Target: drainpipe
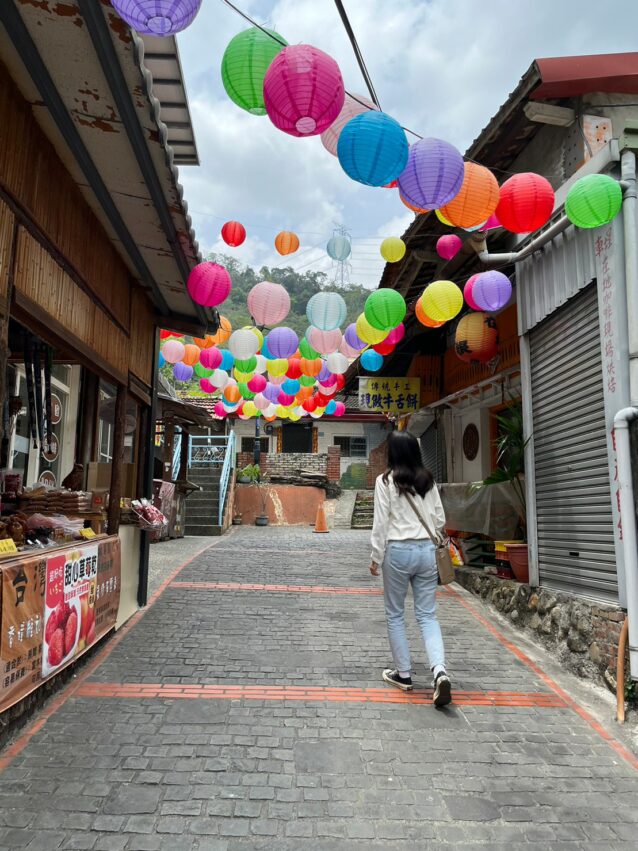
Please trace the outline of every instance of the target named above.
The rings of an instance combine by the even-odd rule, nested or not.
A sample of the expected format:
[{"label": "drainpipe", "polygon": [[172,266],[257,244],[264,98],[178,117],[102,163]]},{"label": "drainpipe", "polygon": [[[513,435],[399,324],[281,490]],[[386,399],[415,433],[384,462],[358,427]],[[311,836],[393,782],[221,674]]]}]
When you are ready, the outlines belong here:
[{"label": "drainpipe", "polygon": [[570,224],[569,219],[563,214],[557,221],[517,252],[507,253],[488,253],[486,245],[485,235],[477,233],[470,236],[470,241],[481,262],[487,265],[505,265],[519,262],[535,251],[539,249],[565,230]]},{"label": "drainpipe", "polygon": [[638,408],[628,407],[619,411],[614,418],[614,424],[620,494],[620,512],[622,527],[622,539],[625,562],[625,573],[627,608],[629,628],[630,674],[633,680],[638,680],[638,544],[632,475],[629,428],[629,423],[638,419]]},{"label": "drainpipe", "polygon": [[623,212],[626,290],[627,305],[630,393],[631,405],[638,405],[638,251],[637,240],[638,236],[637,217],[636,156],[632,150],[624,150],[621,155],[621,184],[623,188]]}]

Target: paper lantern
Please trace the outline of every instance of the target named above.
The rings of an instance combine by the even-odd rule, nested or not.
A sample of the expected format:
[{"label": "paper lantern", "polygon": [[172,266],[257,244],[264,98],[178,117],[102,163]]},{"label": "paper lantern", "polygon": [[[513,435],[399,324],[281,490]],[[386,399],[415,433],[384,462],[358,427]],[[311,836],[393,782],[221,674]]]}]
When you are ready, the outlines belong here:
[{"label": "paper lantern", "polygon": [[275,247],[279,254],[286,255],[296,252],[298,249],[300,244],[297,235],[292,232],[286,231],[282,231],[275,237]]},{"label": "paper lantern", "polygon": [[256,406],[255,407],[254,401],[246,401],[243,407],[243,414],[249,417],[255,417],[260,415],[260,412]]},{"label": "paper lantern", "polygon": [[411,145],[405,170],[398,177],[399,192],[410,204],[422,208],[440,208],[451,201],[460,191],[464,178],[464,165],[462,155],[453,145],[436,138],[424,138]]},{"label": "paper lantern", "polygon": [[379,370],[383,364],[384,357],[372,349],[368,349],[362,353],[360,360],[362,368],[370,372],[375,372]]},{"label": "paper lantern", "polygon": [[336,402],[333,400],[331,400],[326,407],[325,412],[326,415],[333,415],[336,408]]},{"label": "paper lantern", "polygon": [[317,403],[316,398],[312,397],[305,400],[302,404],[302,408],[309,413],[314,411],[317,407]]},{"label": "paper lantern", "polygon": [[293,357],[288,360],[288,368],[285,374],[288,378],[297,379],[301,375],[300,360],[301,359]]},{"label": "paper lantern", "polygon": [[311,325],[322,331],[332,331],[339,328],[346,318],[347,312],[347,306],[342,296],[336,292],[330,291],[320,291],[311,297],[307,303],[306,314]]},{"label": "paper lantern", "polygon": [[290,311],[290,296],[282,285],[265,281],[263,281],[252,287],[247,297],[247,305],[254,322],[263,326],[271,326],[283,321]]},{"label": "paper lantern", "polygon": [[489,218],[479,229],[481,231],[487,231],[499,228],[502,226],[495,212]]},{"label": "paper lantern", "polygon": [[407,200],[399,191],[399,196],[402,203],[409,209],[414,212],[418,214],[425,214],[430,212],[430,210],[416,206],[407,201]]},{"label": "paper lantern", "polygon": [[601,174],[592,174],[578,180],[569,191],[565,203],[565,211],[569,220],[578,227],[586,229],[595,228],[606,224],[613,220],[620,210],[622,205],[622,190],[618,182],[607,175]]},{"label": "paper lantern", "polygon": [[406,303],[400,293],[390,288],[382,288],[373,292],[367,297],[364,307],[365,318],[372,327],[383,331],[388,332],[401,323],[406,313]]},{"label": "paper lantern", "polygon": [[437,322],[449,321],[459,313],[463,306],[463,294],[457,285],[450,281],[440,280],[434,282],[427,286],[421,298],[423,310],[428,317]]},{"label": "paper lantern", "polygon": [[452,223],[447,219],[445,217],[441,212],[441,211],[437,209],[437,210],[434,211],[437,218],[441,223],[447,226],[452,227],[453,227]]},{"label": "paper lantern", "polygon": [[336,351],[338,349],[342,339],[341,331],[338,328],[330,331],[323,331],[310,325],[306,332],[309,343],[315,350],[321,354],[326,355]]},{"label": "paper lantern", "polygon": [[472,290],[474,282],[478,277],[478,273],[471,276],[468,280],[464,286],[463,292],[464,298],[469,307],[473,310],[477,311],[481,309],[472,298]]},{"label": "paper lantern", "polygon": [[267,366],[268,362],[265,357],[261,354],[257,354],[256,357],[257,365],[256,363],[255,372],[262,374],[267,371]]},{"label": "paper lantern", "polygon": [[300,362],[301,371],[304,376],[311,377],[316,377],[320,372],[323,366],[323,361],[319,358],[310,359],[302,358]]},{"label": "paper lantern", "polygon": [[368,345],[373,345],[380,342],[386,338],[388,332],[372,327],[368,321],[365,314],[361,314],[357,319],[355,326],[357,336]]},{"label": "paper lantern", "polygon": [[292,356],[295,352],[299,344],[299,340],[297,335],[292,329],[285,327],[279,327],[271,330],[266,339],[269,351],[277,358],[287,358]]},{"label": "paper lantern", "polygon": [[158,367],[161,368],[166,364],[166,361],[161,351],[159,352],[158,361]]},{"label": "paper lantern", "polygon": [[322,359],[322,367],[320,372],[317,377],[318,382],[327,382],[330,378],[333,375],[327,365],[326,360]]},{"label": "paper lantern", "polygon": [[301,386],[299,380],[287,378],[281,386],[282,391],[288,395],[295,396],[299,390]]},{"label": "paper lantern", "polygon": [[419,322],[426,327],[431,328],[439,328],[446,323],[442,321],[435,321],[428,316],[423,309],[422,298],[417,301],[415,308],[415,314]]},{"label": "paper lantern", "polygon": [[436,251],[440,257],[448,261],[454,258],[461,248],[463,243],[461,239],[457,235],[452,234],[448,235],[444,235],[437,240],[436,247]]},{"label": "paper lantern", "polygon": [[355,323],[351,323],[346,329],[344,335],[344,339],[349,347],[357,351],[363,350],[366,346],[366,342],[360,339],[357,333]]},{"label": "paper lantern", "polygon": [[328,355],[327,364],[329,370],[336,375],[345,373],[347,371],[349,364],[348,358],[338,352],[334,352]]},{"label": "paper lantern", "polygon": [[390,331],[384,342],[396,346],[405,336],[405,327],[402,322]]},{"label": "paper lantern", "polygon": [[470,363],[486,363],[494,358],[498,351],[498,330],[495,319],[485,313],[479,312],[466,314],[459,322],[455,334],[455,350],[458,357],[463,361]]},{"label": "paper lantern", "polygon": [[176,380],[182,382],[190,381],[193,377],[194,370],[192,366],[181,362],[173,365],[173,375]]},{"label": "paper lantern", "polygon": [[502,309],[510,300],[512,293],[512,287],[509,278],[501,272],[493,270],[477,274],[472,286],[471,291],[471,298],[480,309],[486,311],[496,311]]},{"label": "paper lantern", "polygon": [[288,44],[279,34],[272,30],[252,27],[235,35],[227,46],[222,59],[221,68],[222,81],[227,94],[234,103],[251,114],[261,116],[266,114],[263,91],[264,77],[275,56]]},{"label": "paper lantern", "polygon": [[268,362],[268,372],[270,376],[279,377],[285,377],[288,369],[288,360],[285,358],[278,358],[272,359]]},{"label": "paper lantern", "polygon": [[223,316],[219,316],[220,325],[218,331],[212,335],[207,335],[206,340],[210,341],[210,345],[220,345],[226,342],[229,338],[232,332],[232,326],[229,320]]},{"label": "paper lantern", "polygon": [[384,356],[386,356],[395,350],[395,345],[391,344],[386,341],[382,341],[381,343],[376,344],[372,347],[374,351]]},{"label": "paper lantern", "polygon": [[242,381],[238,385],[242,398],[246,400],[252,400],[256,396],[255,392],[251,391],[247,383]]},{"label": "paper lantern", "polygon": [[285,393],[282,388],[280,391],[278,401],[279,404],[287,408],[295,404],[295,396],[290,394]]},{"label": "paper lantern", "polygon": [[219,368],[228,372],[231,370],[234,364],[234,357],[230,351],[226,350],[222,350],[222,361]]},{"label": "paper lantern", "polygon": [[263,412],[271,404],[270,402],[263,393],[259,392],[254,396],[253,402],[259,411]]},{"label": "paper lantern", "polygon": [[400,261],[404,256],[406,252],[406,246],[402,239],[395,237],[387,237],[382,242],[380,248],[380,252],[382,256],[387,262],[394,263]]},{"label": "paper lantern", "polygon": [[340,262],[346,261],[350,255],[352,250],[351,243],[348,237],[338,234],[331,237],[327,244],[326,249],[329,256],[334,260]]},{"label": "paper lantern", "polygon": [[207,369],[216,369],[221,365],[222,359],[222,353],[217,347],[213,346],[213,347],[202,349],[199,354],[199,360],[201,365]]},{"label": "paper lantern", "polygon": [[206,307],[213,307],[222,303],[230,294],[232,287],[232,283],[229,273],[223,266],[206,260],[194,267],[188,276],[187,287],[189,294],[194,302]]},{"label": "paper lantern", "polygon": [[200,389],[204,392],[208,394],[215,393],[217,389],[208,378],[202,378],[199,383]]},{"label": "paper lantern", "polygon": [[253,375],[257,364],[256,356],[254,355],[245,359],[235,359],[235,371],[245,374]]},{"label": "paper lantern", "polygon": [[[314,388],[316,381],[316,376],[304,373],[302,373],[299,378],[302,387],[306,387]],[[310,359],[310,363],[314,363],[316,359],[314,360]],[[305,368],[310,369],[306,364]]]},{"label": "paper lantern", "polygon": [[300,342],[299,347],[302,358],[310,359],[314,359],[318,357],[319,353],[313,348],[305,336]]},{"label": "paper lantern", "polygon": [[227,385],[229,381],[229,376],[226,370],[220,369],[216,369],[210,378],[210,383],[215,387],[219,389],[223,389]]},{"label": "paper lantern", "polygon": [[449,222],[458,227],[467,228],[483,224],[496,209],[499,199],[499,187],[495,177],[486,167],[467,161],[464,165],[464,177],[462,185],[458,193],[449,203],[441,207],[441,212]]},{"label": "paper lantern", "polygon": [[346,93],[341,111],[330,127],[321,134],[321,139],[322,143],[328,152],[337,157],[337,149],[338,141],[344,126],[353,118],[360,114],[364,114],[371,110],[378,110],[378,107],[373,102],[361,95],[357,94],[354,97]]},{"label": "paper lantern", "polygon": [[[346,341],[344,336],[339,347],[339,352],[343,355],[350,360],[355,359],[358,355],[361,349],[355,349],[350,346]],[[361,348],[365,347],[364,343]]]},{"label": "paper lantern", "polygon": [[170,364],[175,364],[183,359],[185,351],[185,346],[177,340],[168,340],[162,347],[161,352],[166,362]]},{"label": "paper lantern", "polygon": [[222,226],[221,233],[222,238],[226,244],[232,247],[238,247],[245,241],[246,235],[246,231],[243,225],[236,221],[228,221]]},{"label": "paper lantern", "polygon": [[225,388],[223,392],[223,396],[226,401],[232,404],[237,404],[241,399],[241,393],[238,387],[234,385],[230,385]]},{"label": "paper lantern", "polygon": [[364,185],[383,186],[398,177],[405,167],[408,157],[408,145],[405,132],[396,120],[381,111],[369,111],[353,118],[343,127],[338,141],[337,152],[340,164],[348,176]]},{"label": "paper lantern", "polygon": [[112,6],[120,16],[135,30],[140,34],[161,37],[171,36],[182,31],[192,23],[200,8],[202,0],[112,0]]},{"label": "paper lantern", "polygon": [[501,225],[508,230],[515,233],[531,233],[546,224],[553,212],[555,198],[553,188],[547,179],[537,174],[528,172],[516,174],[505,181],[500,188],[500,196],[496,214]]},{"label": "paper lantern", "polygon": [[279,396],[280,392],[280,387],[269,381],[264,391],[262,391],[265,398],[272,404],[277,403]]},{"label": "paper lantern", "polygon": [[344,83],[338,66],[334,59],[313,46],[301,44],[285,47],[276,55],[265,74],[263,86],[264,103],[270,120],[279,129],[293,136],[300,137],[320,134],[334,122],[343,107],[345,96]]},{"label": "paper lantern", "polygon": [[200,351],[199,347],[193,344],[188,344],[183,348],[185,349],[184,354],[181,360],[185,364],[192,367],[199,362],[200,358]]},{"label": "paper lantern", "polygon": [[228,342],[228,346],[231,353],[236,360],[243,361],[254,356],[257,352],[259,348],[259,342],[256,336],[248,329],[240,329],[233,332]]},{"label": "paper lantern", "polygon": [[248,382],[248,388],[255,394],[263,392],[267,386],[267,382],[266,378],[262,375],[254,375]]},{"label": "paper lantern", "polygon": [[287,419],[289,416],[289,412],[285,406],[278,404],[276,407],[276,416],[281,419]]},{"label": "paper lantern", "polygon": [[168,330],[160,330],[160,340],[164,340],[173,337],[181,337],[182,335],[172,331]]},{"label": "paper lantern", "polygon": [[346,408],[344,403],[340,401],[337,401],[333,415],[337,417],[341,417],[345,414]]},{"label": "paper lantern", "polygon": [[214,404],[214,415],[219,418],[225,418],[227,414],[223,404],[220,400]]}]

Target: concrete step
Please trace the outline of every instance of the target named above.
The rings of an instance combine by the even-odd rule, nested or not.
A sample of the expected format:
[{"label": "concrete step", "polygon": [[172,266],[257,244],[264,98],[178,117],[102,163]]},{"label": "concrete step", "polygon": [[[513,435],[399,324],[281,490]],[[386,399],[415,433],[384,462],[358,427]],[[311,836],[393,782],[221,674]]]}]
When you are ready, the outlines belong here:
[{"label": "concrete step", "polygon": [[219,536],[222,534],[222,530],[221,526],[214,524],[192,524],[187,523],[185,529],[186,535],[193,536]]}]

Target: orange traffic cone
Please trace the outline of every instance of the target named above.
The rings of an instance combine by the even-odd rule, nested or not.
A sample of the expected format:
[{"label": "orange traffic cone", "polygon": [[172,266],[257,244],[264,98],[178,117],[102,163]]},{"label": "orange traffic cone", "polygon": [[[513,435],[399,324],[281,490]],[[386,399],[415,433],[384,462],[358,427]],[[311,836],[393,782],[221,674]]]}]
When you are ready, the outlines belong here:
[{"label": "orange traffic cone", "polygon": [[317,510],[316,518],[315,522],[314,533],[328,533],[329,531],[327,524],[326,517],[323,505],[320,505]]}]

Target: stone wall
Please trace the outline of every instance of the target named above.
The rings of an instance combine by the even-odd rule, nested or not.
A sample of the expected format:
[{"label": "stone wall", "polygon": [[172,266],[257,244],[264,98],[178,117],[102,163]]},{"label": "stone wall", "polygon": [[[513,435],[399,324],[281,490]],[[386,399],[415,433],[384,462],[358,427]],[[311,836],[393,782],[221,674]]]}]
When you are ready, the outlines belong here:
[{"label": "stone wall", "polygon": [[387,439],[372,451],[369,456],[368,462],[367,477],[366,484],[367,488],[374,488],[376,478],[387,469]]},{"label": "stone wall", "polygon": [[[330,447],[327,453],[280,453],[276,454],[270,453],[262,453],[260,459],[260,468],[263,474],[282,476],[297,476],[300,470],[307,470],[325,475],[330,482],[338,482],[340,477],[340,447]],[[253,454],[239,452],[237,459],[237,471],[253,463]]]},{"label": "stone wall", "polygon": [[619,607],[610,606],[562,593],[532,588],[528,585],[501,579],[478,570],[465,567],[457,569],[457,580],[461,585],[493,606],[515,625],[549,648],[563,666],[580,676],[603,682],[608,686],[614,685],[618,642],[625,615]]}]

